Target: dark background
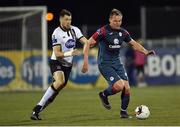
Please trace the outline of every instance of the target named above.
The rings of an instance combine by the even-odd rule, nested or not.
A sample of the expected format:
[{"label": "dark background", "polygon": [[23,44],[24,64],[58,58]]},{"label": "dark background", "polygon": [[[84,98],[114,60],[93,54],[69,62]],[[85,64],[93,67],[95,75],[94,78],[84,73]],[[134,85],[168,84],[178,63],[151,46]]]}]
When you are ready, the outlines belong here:
[{"label": "dark background", "polygon": [[[51,35],[54,29],[59,25],[59,21],[58,19],[60,10],[64,8],[67,9],[71,11],[73,16],[73,20],[72,24],[76,26],[80,27],[84,24],[88,25],[89,26],[101,26],[107,23],[108,23],[108,17],[109,13],[112,8],[116,8],[122,11],[123,15],[124,15],[123,20],[123,27],[125,27],[131,33],[135,33],[133,37],[138,38],[140,37],[140,8],[141,6],[152,7],[180,7],[180,0],[0,0],[0,6],[37,6],[46,5],[48,9],[48,12],[52,12],[55,16],[53,20],[48,22],[48,38],[50,42]],[[88,37],[92,34],[90,33],[89,32]]]},{"label": "dark background", "polygon": [[48,11],[53,12],[55,13],[55,17],[54,21],[50,22],[49,25],[54,25],[58,24],[58,20],[59,11],[64,8],[68,9],[69,10],[73,13],[73,23],[77,25],[86,24],[93,24],[91,25],[98,24],[103,24],[107,22],[108,14],[111,9],[114,8],[120,9],[123,12],[124,16],[124,24],[136,25],[140,23],[140,7],[142,6],[151,7],[172,6],[180,6],[180,0],[0,0],[0,6],[30,6],[35,5],[33,6],[41,5],[45,5],[48,7]]}]

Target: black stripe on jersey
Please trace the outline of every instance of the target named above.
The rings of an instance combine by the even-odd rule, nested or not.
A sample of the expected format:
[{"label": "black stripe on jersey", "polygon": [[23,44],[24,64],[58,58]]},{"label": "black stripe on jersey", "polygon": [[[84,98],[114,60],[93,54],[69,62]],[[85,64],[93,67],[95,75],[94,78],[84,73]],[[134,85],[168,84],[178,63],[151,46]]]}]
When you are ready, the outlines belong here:
[{"label": "black stripe on jersey", "polygon": [[75,30],[73,28],[72,31],[75,36],[75,38],[77,38],[76,35]]},{"label": "black stripe on jersey", "polygon": [[69,36],[70,36],[69,31],[68,29],[67,34]]},{"label": "black stripe on jersey", "polygon": [[73,39],[76,39],[75,35],[73,33],[71,29],[70,32],[70,33]]}]

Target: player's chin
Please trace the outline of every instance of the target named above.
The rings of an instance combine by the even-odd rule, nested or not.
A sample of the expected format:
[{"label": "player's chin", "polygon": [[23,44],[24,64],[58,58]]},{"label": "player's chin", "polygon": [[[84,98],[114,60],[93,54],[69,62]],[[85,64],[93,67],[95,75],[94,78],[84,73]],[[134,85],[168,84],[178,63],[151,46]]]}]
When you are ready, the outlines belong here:
[{"label": "player's chin", "polygon": [[70,28],[70,26],[65,25],[62,27],[66,30],[69,30]]},{"label": "player's chin", "polygon": [[120,26],[116,26],[115,29],[119,30],[120,28]]},{"label": "player's chin", "polygon": [[67,25],[66,28],[67,30],[70,29],[70,25]]}]

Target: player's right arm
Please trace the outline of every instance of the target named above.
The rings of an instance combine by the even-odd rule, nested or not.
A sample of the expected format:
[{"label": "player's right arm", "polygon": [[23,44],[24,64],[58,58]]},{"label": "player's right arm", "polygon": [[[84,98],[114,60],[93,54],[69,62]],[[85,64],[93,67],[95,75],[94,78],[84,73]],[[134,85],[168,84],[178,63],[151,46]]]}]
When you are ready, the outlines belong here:
[{"label": "player's right arm", "polygon": [[93,37],[92,36],[89,40],[90,45],[88,46],[92,47],[97,43],[96,39],[95,41]]},{"label": "player's right arm", "polygon": [[83,64],[84,62],[82,70],[83,74],[84,73],[89,69],[85,69],[89,67],[87,67],[88,65],[88,58],[87,60],[88,56],[89,48],[95,45],[96,44],[98,39],[102,36],[102,32],[104,29],[104,27],[102,27],[102,28],[97,30],[90,38],[87,42],[87,44],[84,48],[84,52],[85,50],[84,55],[84,60]]},{"label": "player's right arm", "polygon": [[76,49],[64,52],[61,51],[61,46],[59,45],[55,45],[57,46],[53,46],[53,50],[55,54],[56,57],[58,58],[62,58],[72,56],[79,55],[79,51],[76,50]]},{"label": "player's right arm", "polygon": [[[95,45],[96,44],[96,40],[93,38],[93,36],[88,40],[85,37],[85,41],[87,41],[87,43],[85,45],[83,50],[84,50],[83,53],[84,53],[84,62],[83,63],[82,72],[85,73],[88,71],[88,55],[89,55],[89,49],[90,49],[90,47],[92,47],[92,45]],[[94,34],[93,34],[94,35]]]},{"label": "player's right arm", "polygon": [[90,47],[92,47],[96,44],[98,39],[99,39],[103,36],[105,36],[105,27],[102,27],[96,31],[91,37],[89,40],[90,44]]}]

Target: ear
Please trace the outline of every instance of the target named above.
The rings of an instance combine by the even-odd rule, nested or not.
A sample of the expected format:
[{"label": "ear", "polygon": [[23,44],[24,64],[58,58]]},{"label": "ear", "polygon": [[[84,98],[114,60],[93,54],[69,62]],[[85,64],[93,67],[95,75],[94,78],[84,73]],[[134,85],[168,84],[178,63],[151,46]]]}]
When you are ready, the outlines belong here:
[{"label": "ear", "polygon": [[112,18],[112,17],[110,15],[109,20],[110,23]]},{"label": "ear", "polygon": [[61,22],[61,19],[59,17],[59,22]]}]

